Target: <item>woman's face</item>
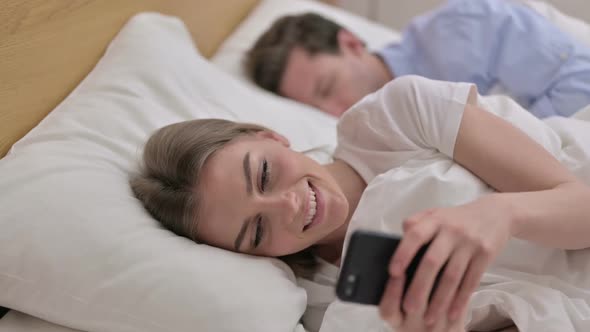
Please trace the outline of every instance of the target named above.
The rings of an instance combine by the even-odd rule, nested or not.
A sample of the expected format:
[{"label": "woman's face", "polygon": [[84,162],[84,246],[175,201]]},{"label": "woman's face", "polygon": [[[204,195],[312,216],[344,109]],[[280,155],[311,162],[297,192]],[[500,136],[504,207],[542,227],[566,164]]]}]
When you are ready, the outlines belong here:
[{"label": "woman's face", "polygon": [[335,180],[324,167],[302,154],[291,150],[287,139],[275,133],[264,131],[236,139],[212,155],[203,168],[201,183],[197,189],[201,198],[197,230],[199,240],[218,247],[249,254],[269,256],[280,256],[295,253],[315,244],[325,244],[335,240],[335,231],[345,225],[348,214],[348,203],[345,196]]}]

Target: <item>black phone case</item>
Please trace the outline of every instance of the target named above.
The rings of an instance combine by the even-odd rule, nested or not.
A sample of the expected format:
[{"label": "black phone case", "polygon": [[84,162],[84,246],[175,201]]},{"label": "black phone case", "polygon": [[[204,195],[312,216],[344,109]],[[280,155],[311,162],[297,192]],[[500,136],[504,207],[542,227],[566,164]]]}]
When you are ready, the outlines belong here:
[{"label": "black phone case", "polygon": [[[391,259],[401,239],[399,236],[391,235],[369,231],[358,230],[352,234],[336,287],[336,294],[340,300],[350,302],[373,305],[379,304],[389,277],[388,267]],[[406,281],[404,287],[405,294],[418,267],[419,262],[428,248],[428,244],[420,249],[406,270]]]}]

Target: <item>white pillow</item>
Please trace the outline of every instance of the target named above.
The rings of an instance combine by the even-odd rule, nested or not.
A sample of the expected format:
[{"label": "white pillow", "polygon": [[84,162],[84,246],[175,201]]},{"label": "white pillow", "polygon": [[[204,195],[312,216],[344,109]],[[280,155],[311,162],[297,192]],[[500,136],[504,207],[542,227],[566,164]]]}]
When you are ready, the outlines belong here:
[{"label": "white pillow", "polygon": [[155,14],[145,14],[134,17],[113,41],[104,56],[87,78],[52,112],[33,130],[13,146],[11,151],[0,163],[0,305],[64,326],[85,331],[135,332],[158,331],[302,331],[299,320],[306,306],[306,293],[295,285],[292,272],[279,260],[241,255],[194,243],[164,229],[148,215],[132,194],[128,184],[129,172],[135,170],[141,147],[151,132],[169,123],[196,118],[213,117],[255,122],[274,128],[291,139],[295,149],[308,149],[324,145],[331,149],[335,143],[335,119],[318,112],[291,108],[288,104],[274,102],[267,96],[261,96],[209,63],[197,53],[188,32],[178,19]]},{"label": "white pillow", "polygon": [[30,331],[39,332],[81,332],[83,331],[71,329],[60,325],[53,324],[49,322],[12,310],[0,319],[0,332],[32,332]]},{"label": "white pillow", "polygon": [[377,50],[392,42],[397,41],[401,38],[400,34],[394,30],[377,23],[372,22],[365,18],[345,11],[336,7],[309,0],[262,0],[259,4],[224,42],[213,57],[211,61],[228,72],[242,78],[246,78],[246,74],[241,66],[244,56],[261,34],[265,31],[279,18],[285,15],[309,12],[315,12],[340,24],[364,40],[369,50]]},{"label": "white pillow", "polygon": [[564,32],[570,35],[575,40],[589,47],[590,47],[590,25],[582,20],[565,14],[560,11],[551,4],[546,2],[535,0],[520,0],[526,5],[533,9],[557,26]]}]

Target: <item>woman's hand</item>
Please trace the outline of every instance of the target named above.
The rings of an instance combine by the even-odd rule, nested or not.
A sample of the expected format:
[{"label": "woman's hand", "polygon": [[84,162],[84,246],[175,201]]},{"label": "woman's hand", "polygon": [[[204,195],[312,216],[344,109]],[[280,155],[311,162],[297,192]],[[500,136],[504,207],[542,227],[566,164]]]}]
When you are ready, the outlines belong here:
[{"label": "woman's hand", "polygon": [[[459,317],[465,312],[470,296],[477,286],[486,268],[502,249],[510,237],[512,229],[512,218],[509,207],[502,203],[499,194],[490,194],[470,203],[455,207],[431,209],[415,215],[405,220],[403,224],[404,236],[391,260],[389,272],[391,277],[380,305],[380,311],[383,318],[402,331],[406,331],[403,327],[411,323],[417,329],[406,329],[410,331],[431,331],[435,327],[434,331],[454,331],[463,326]],[[432,240],[430,245],[419,266],[402,304],[403,286],[405,271],[418,250]],[[436,276],[446,263],[436,290],[429,305],[428,301]],[[419,329],[420,323],[425,329]]]},{"label": "woman's hand", "polygon": [[403,285],[404,279],[403,278],[390,278],[381,303],[379,308],[381,316],[396,332],[465,332],[464,323],[466,311],[461,312],[461,318],[451,321],[444,315],[433,324],[427,324],[424,318],[427,309],[425,305],[419,308],[417,312],[402,314],[400,310],[400,301],[403,290]]},{"label": "woman's hand", "polygon": [[434,322],[434,324],[427,324],[424,318],[427,309],[425,304],[420,307],[416,312],[402,314],[400,301],[403,293],[404,277],[399,278],[390,278],[379,307],[381,316],[396,332],[465,332],[464,325],[466,310],[461,313],[460,318],[453,321],[444,316]]}]

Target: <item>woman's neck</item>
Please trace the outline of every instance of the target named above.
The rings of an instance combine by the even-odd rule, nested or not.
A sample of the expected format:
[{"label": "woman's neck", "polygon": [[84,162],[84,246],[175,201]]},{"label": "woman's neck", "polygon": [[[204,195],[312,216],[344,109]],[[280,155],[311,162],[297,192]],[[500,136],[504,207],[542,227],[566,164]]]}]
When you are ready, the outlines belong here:
[{"label": "woman's neck", "polygon": [[326,261],[339,265],[339,262],[346,233],[351,218],[357,207],[362,194],[366,187],[366,183],[358,173],[348,164],[341,160],[335,160],[334,162],[325,166],[328,171],[334,178],[339,185],[347,200],[349,206],[348,215],[344,224],[330,235],[329,244],[317,246],[315,252]]}]

